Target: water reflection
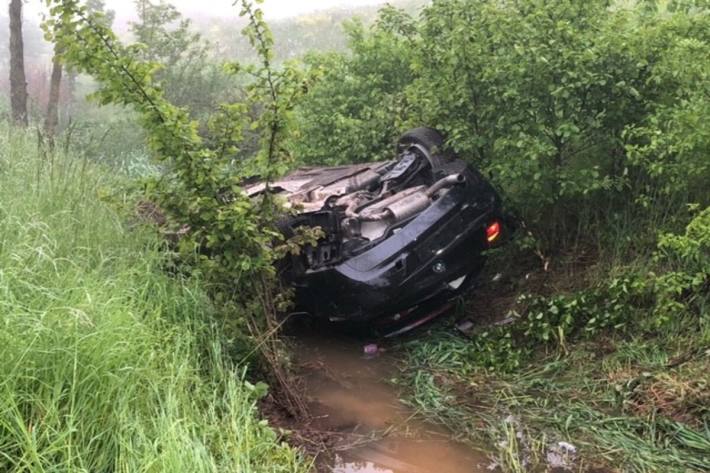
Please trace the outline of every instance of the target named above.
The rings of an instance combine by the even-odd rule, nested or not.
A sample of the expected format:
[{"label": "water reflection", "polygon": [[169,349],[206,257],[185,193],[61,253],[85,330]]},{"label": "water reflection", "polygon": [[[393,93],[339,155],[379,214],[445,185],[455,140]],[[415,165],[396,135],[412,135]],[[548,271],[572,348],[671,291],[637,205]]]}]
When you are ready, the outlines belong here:
[{"label": "water reflection", "polygon": [[420,439],[399,438],[395,437],[376,441],[364,447],[346,451],[343,455],[337,456],[332,471],[343,473],[467,473],[485,471],[478,467],[482,459],[473,455],[469,448],[447,440],[434,438]]},{"label": "water reflection", "polygon": [[362,355],[362,345],[329,338],[305,339],[298,356],[300,364],[304,367],[308,393],[311,397],[313,413],[320,419],[322,430],[344,432],[342,445],[331,466],[332,473],[470,473],[487,472],[488,462],[485,457],[476,454],[470,447],[451,441],[447,432],[428,424],[413,420],[413,413],[399,401],[397,391],[386,380],[397,374],[392,360],[385,354],[370,360]]},{"label": "water reflection", "polygon": [[348,461],[336,455],[335,464],[331,471],[334,473],[396,473],[394,470],[383,468],[370,461],[360,462]]}]

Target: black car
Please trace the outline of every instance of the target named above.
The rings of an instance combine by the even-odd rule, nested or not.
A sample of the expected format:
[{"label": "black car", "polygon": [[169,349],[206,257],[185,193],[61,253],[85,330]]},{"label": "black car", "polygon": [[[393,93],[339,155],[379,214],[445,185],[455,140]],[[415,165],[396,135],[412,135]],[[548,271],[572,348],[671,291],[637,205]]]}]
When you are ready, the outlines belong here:
[{"label": "black car", "polygon": [[[418,128],[405,133],[397,143],[396,158],[390,161],[331,167],[302,168],[271,184],[271,191],[283,196],[293,213],[281,223],[282,231],[289,236],[299,226],[320,227],[324,234],[315,247],[306,246],[299,256],[290,257],[282,267],[285,279],[296,288],[296,299],[300,309],[320,318],[341,322],[352,322],[386,326],[391,333],[398,333],[419,324],[440,313],[448,301],[470,287],[484,263],[484,251],[501,240],[503,229],[499,197],[482,175],[444,147],[444,141],[440,133],[430,128]],[[264,183],[247,188],[247,194],[256,195],[265,189]]]}]

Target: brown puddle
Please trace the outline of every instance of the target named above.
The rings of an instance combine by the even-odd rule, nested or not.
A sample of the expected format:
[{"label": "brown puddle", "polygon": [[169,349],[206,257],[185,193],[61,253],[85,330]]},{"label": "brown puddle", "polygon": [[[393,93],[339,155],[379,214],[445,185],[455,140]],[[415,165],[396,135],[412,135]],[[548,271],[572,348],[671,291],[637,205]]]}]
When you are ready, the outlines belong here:
[{"label": "brown puddle", "polygon": [[397,390],[387,380],[396,374],[392,359],[385,352],[369,358],[364,355],[363,344],[340,339],[308,336],[300,338],[296,361],[301,365],[313,415],[319,429],[338,433],[339,441],[327,462],[318,470],[336,473],[475,473],[488,471],[489,460],[469,447],[451,440],[447,431],[415,419],[414,412],[399,401]]}]

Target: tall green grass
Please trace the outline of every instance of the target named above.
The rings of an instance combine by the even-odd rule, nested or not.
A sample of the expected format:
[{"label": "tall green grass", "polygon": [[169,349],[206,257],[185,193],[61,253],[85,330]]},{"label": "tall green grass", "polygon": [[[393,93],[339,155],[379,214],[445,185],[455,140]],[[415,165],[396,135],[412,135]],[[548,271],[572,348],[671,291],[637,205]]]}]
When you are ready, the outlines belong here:
[{"label": "tall green grass", "polygon": [[275,433],[256,417],[254,392],[243,379],[243,372],[224,361],[218,334],[211,323],[211,305],[196,281],[178,280],[163,273],[158,241],[149,231],[128,228],[125,221],[97,198],[102,189],[120,186],[120,181],[105,170],[70,156],[44,157],[31,136],[0,124],[0,471],[23,472],[206,472],[305,471],[305,466],[295,451],[281,444]]}]

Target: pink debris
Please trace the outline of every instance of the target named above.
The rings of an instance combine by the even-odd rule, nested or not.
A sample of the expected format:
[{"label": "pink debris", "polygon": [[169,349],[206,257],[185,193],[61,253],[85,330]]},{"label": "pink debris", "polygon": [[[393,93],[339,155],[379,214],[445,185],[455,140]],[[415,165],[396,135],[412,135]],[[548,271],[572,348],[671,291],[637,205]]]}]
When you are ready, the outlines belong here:
[{"label": "pink debris", "polygon": [[372,356],[377,354],[379,349],[377,345],[375,344],[368,344],[363,347],[363,351],[365,355],[367,355]]}]

